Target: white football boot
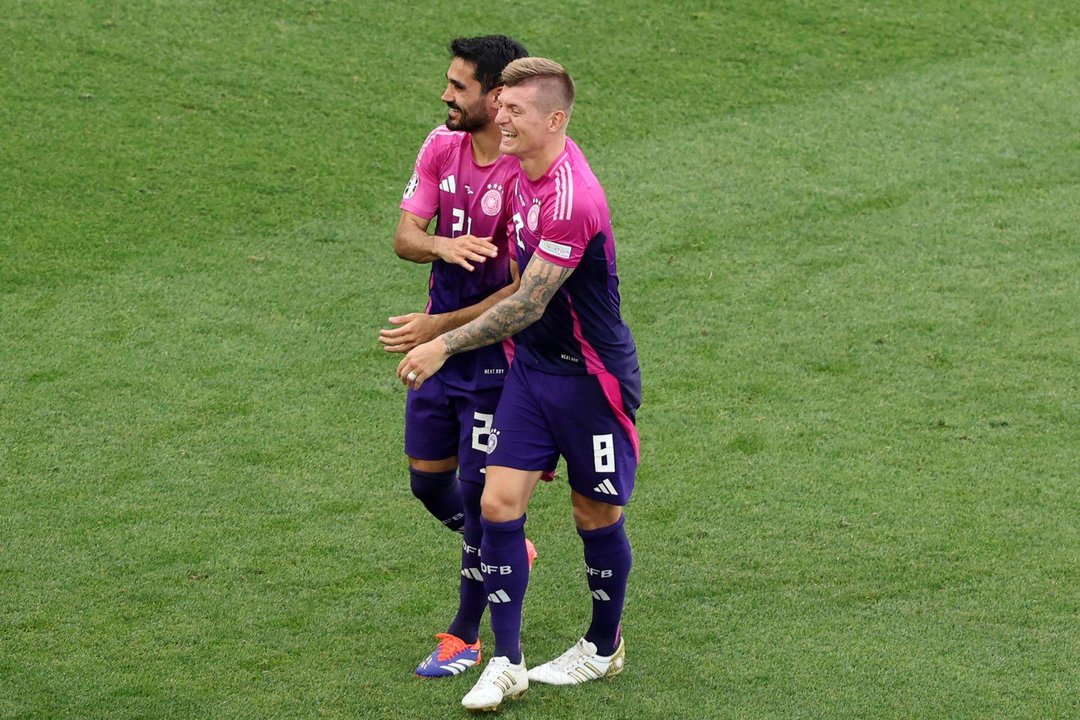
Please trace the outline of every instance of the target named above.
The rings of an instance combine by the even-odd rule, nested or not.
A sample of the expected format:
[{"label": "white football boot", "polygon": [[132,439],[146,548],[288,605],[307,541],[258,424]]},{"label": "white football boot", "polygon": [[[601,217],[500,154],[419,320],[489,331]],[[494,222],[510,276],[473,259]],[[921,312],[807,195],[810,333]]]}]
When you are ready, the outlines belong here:
[{"label": "white football boot", "polygon": [[574,685],[593,680],[613,677],[623,670],[625,662],[625,644],[622,638],[611,656],[601,656],[597,654],[597,646],[583,638],[559,657],[529,670],[528,675],[529,680],[550,685]]},{"label": "white football boot", "polygon": [[476,711],[495,711],[504,699],[516,699],[528,690],[529,680],[523,657],[519,664],[512,664],[505,655],[491,659],[473,688],[462,700],[462,704],[466,709]]}]

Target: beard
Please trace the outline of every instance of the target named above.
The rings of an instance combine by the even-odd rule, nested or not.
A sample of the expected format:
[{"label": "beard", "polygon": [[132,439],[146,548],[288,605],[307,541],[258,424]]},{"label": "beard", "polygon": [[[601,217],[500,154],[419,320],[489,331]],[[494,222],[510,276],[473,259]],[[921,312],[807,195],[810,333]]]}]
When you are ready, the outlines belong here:
[{"label": "beard", "polygon": [[445,125],[448,129],[455,131],[459,131],[472,133],[482,129],[487,125],[487,119],[479,112],[474,113],[459,107],[459,106],[448,103],[448,109],[458,110],[458,118],[447,118]]}]

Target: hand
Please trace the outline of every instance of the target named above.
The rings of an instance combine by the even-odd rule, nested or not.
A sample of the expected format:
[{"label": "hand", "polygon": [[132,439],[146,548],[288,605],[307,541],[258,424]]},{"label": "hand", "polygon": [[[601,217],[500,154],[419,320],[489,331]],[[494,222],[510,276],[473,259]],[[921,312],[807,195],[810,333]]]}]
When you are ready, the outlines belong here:
[{"label": "hand", "polygon": [[402,382],[415,390],[420,388],[424,381],[434,375],[443,365],[449,356],[447,352],[445,342],[440,338],[417,346],[410,351],[397,367],[397,373]]},{"label": "hand", "polygon": [[451,239],[436,237],[434,243],[434,253],[441,259],[448,263],[459,265],[470,272],[474,270],[474,263],[480,263],[497,256],[498,251],[491,237],[478,237],[471,235],[464,235]]},{"label": "hand", "polygon": [[387,352],[403,353],[411,350],[419,344],[432,340],[444,331],[438,315],[434,316],[423,313],[410,313],[403,316],[390,317],[388,322],[399,327],[379,330],[379,341]]}]

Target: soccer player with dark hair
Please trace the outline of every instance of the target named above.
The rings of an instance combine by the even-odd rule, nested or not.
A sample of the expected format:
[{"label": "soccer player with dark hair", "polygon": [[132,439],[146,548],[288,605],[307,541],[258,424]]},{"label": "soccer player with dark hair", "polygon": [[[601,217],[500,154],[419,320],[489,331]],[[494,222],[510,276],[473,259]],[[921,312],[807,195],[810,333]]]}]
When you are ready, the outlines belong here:
[{"label": "soccer player with dark hair", "polygon": [[[394,327],[380,332],[380,340],[387,351],[401,352],[471,319],[515,288],[507,244],[506,187],[517,171],[517,160],[500,154],[501,133],[495,124],[501,72],[510,61],[528,55],[521,43],[501,35],[453,39],[446,88],[441,98],[449,106],[446,124],[433,129],[420,148],[400,206],[402,211],[394,237],[394,248],[399,257],[417,263],[431,263],[427,311],[389,318]],[[437,634],[438,646],[415,670],[422,677],[454,676],[480,661],[479,625],[487,602],[480,567],[480,501],[490,425],[507,370],[512,344],[482,347],[454,357],[437,380],[407,393],[405,420],[405,451],[408,457],[412,491],[434,517],[463,536],[458,612],[445,633]],[[523,540],[522,552],[536,552]]]},{"label": "soccer player with dark hair", "polygon": [[[413,349],[398,365],[399,378],[414,388],[426,386],[456,355],[514,337],[516,351],[489,434],[486,482],[482,500],[482,568],[496,643],[492,659],[462,703],[469,710],[493,710],[505,699],[522,695],[531,681],[568,686],[620,673],[626,653],[620,624],[632,559],[622,510],[633,490],[639,456],[635,417],[640,401],[640,373],[634,340],[621,315],[614,240],[605,194],[580,150],[565,134],[574,99],[574,82],[559,64],[540,58],[525,58],[507,65],[497,122],[502,131],[501,152],[517,157],[521,169],[509,189],[511,236],[521,274],[519,289],[472,321]],[[528,580],[528,565],[523,543],[526,508],[542,472],[561,454],[566,460],[574,520],[584,546],[586,574],[592,601],[592,619],[583,637],[560,657],[527,671],[520,642],[522,604]]]}]

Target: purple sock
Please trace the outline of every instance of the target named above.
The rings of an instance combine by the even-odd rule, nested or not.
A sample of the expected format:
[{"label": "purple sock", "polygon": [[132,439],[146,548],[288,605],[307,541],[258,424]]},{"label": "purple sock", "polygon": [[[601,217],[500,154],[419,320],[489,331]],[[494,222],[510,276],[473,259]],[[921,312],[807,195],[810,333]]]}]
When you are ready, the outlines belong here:
[{"label": "purple sock", "polygon": [[463,504],[455,470],[439,473],[424,472],[410,467],[411,488],[414,496],[418,498],[432,515],[450,529],[460,533],[464,523]]},{"label": "purple sock", "polygon": [[597,646],[598,655],[608,656],[613,653],[619,642],[620,626],[629,575],[632,564],[631,548],[625,531],[625,515],[615,523],[606,527],[588,531],[578,530],[583,542],[587,578],[592,597],[592,620],[584,638]]},{"label": "purple sock", "polygon": [[460,483],[464,507],[463,544],[461,562],[461,577],[459,603],[457,614],[447,631],[470,644],[477,640],[480,623],[487,603],[483,577],[480,568],[480,550],[483,531],[481,520],[480,500],[483,490],[483,484],[464,481]]},{"label": "purple sock", "polygon": [[521,662],[520,638],[522,619],[522,605],[529,577],[529,572],[524,530],[525,515],[515,520],[500,523],[481,518],[483,533],[481,545],[481,567],[490,610],[491,625],[495,639],[495,647],[490,657],[506,656],[513,664]]}]

